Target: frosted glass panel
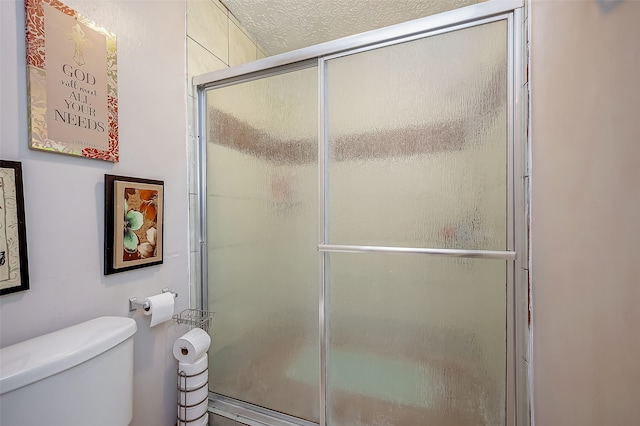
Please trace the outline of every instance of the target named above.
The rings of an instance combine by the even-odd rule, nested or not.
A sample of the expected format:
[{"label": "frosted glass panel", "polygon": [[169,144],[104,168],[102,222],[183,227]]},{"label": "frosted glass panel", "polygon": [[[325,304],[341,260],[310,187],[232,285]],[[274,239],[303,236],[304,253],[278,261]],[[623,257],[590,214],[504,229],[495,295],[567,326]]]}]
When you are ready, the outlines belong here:
[{"label": "frosted glass panel", "polygon": [[[355,254],[333,253],[329,257],[331,294],[330,305],[328,367],[329,410],[330,424],[334,426],[395,426],[418,425],[458,426],[504,424],[506,327],[506,262],[499,260],[456,259],[404,254]],[[292,370],[304,371],[303,357],[312,356],[310,350],[303,350],[294,358]]]},{"label": "frosted glass panel", "polygon": [[[215,312],[209,368],[210,391],[317,423],[320,418],[320,359],[318,315],[320,285],[326,284],[327,320],[327,426],[505,425],[507,273],[508,261],[381,253],[318,253],[318,171],[318,72],[310,68],[207,91],[207,178],[208,309]],[[507,24],[504,20],[327,60],[325,115],[328,152],[326,176],[326,223],[330,244],[507,250],[508,202],[508,81]],[[325,256],[326,283],[320,283],[320,257]]]},{"label": "frosted glass panel", "polygon": [[[207,92],[207,196],[209,309],[216,312],[213,326],[209,370],[211,391],[312,421],[319,420],[318,397],[319,358],[318,331],[319,264],[317,254],[317,69],[311,68]],[[304,373],[316,379],[306,383],[297,382],[287,375],[287,368],[300,348],[312,348],[311,360]]]},{"label": "frosted glass panel", "polygon": [[507,170],[507,35],[505,20],[335,59],[327,61],[327,115],[329,148],[328,185],[329,243],[344,244],[506,250]]}]

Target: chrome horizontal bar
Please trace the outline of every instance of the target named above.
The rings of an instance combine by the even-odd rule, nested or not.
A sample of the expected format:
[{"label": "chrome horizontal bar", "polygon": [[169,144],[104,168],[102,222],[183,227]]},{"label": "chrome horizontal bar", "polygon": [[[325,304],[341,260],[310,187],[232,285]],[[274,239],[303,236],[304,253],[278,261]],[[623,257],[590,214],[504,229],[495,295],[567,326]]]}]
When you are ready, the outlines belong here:
[{"label": "chrome horizontal bar", "polygon": [[495,0],[476,4],[379,29],[374,30],[300,49],[272,56],[240,65],[192,77],[192,85],[209,87],[214,82],[229,79],[243,75],[283,66],[349,50],[416,34],[435,30],[509,12],[524,5],[524,0]]},{"label": "chrome horizontal bar", "polygon": [[498,259],[511,260],[515,260],[517,256],[515,251],[470,250],[456,249],[426,248],[390,247],[380,246],[337,245],[326,244],[319,244],[317,249],[321,252],[363,253],[393,253],[422,254],[463,258]]}]

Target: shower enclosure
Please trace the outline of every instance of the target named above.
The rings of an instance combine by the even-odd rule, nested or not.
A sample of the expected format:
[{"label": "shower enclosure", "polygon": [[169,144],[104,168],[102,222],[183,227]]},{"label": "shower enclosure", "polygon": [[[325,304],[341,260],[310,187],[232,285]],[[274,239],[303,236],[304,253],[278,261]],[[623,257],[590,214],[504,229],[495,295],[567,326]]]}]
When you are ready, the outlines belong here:
[{"label": "shower enclosure", "polygon": [[527,335],[526,168],[522,3],[516,2],[489,2],[315,46],[198,77],[201,163],[202,308],[216,312],[209,355],[211,412],[245,424],[365,426],[448,425],[527,425],[526,360]]}]

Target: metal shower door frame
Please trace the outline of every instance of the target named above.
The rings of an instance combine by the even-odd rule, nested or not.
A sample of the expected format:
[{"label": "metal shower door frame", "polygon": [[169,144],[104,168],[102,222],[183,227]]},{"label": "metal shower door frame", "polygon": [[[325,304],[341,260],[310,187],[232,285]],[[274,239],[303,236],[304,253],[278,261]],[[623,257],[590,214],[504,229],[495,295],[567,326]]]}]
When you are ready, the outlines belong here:
[{"label": "metal shower door frame", "polygon": [[[206,91],[279,74],[318,66],[318,124],[319,242],[318,247],[320,262],[319,334],[320,352],[319,403],[320,413],[319,426],[327,426],[327,381],[328,373],[327,356],[328,290],[326,286],[327,259],[330,252],[396,252],[455,257],[503,259],[507,262],[506,290],[506,388],[505,409],[507,426],[525,426],[529,425],[528,362],[529,339],[528,318],[528,269],[527,212],[528,154],[526,144],[528,89],[526,78],[525,15],[523,0],[495,1],[478,4],[286,53],[237,66],[194,77],[193,85],[197,86],[198,100],[198,134],[199,174],[198,179],[199,201],[199,238],[201,273],[200,294],[201,308],[206,310],[208,298],[206,196]],[[325,117],[326,78],[325,74],[326,60],[484,24],[506,19],[507,25],[508,78],[507,87],[507,250],[502,251],[332,245],[328,244],[327,225],[326,173],[328,148]],[[251,425],[309,426],[317,424],[210,392],[209,411]]]}]

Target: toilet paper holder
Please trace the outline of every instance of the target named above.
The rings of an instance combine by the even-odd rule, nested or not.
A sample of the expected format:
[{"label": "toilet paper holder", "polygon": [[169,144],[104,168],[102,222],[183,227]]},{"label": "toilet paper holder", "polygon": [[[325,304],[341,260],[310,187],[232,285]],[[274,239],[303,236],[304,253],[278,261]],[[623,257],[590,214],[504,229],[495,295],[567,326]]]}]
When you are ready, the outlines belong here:
[{"label": "toilet paper holder", "polygon": [[[143,308],[147,312],[150,308],[149,304],[147,301],[139,302],[136,297],[133,297],[129,299],[129,312],[134,311],[138,308]],[[161,293],[171,293],[175,299],[178,297],[178,293],[171,292],[168,288],[163,288]]]}]

